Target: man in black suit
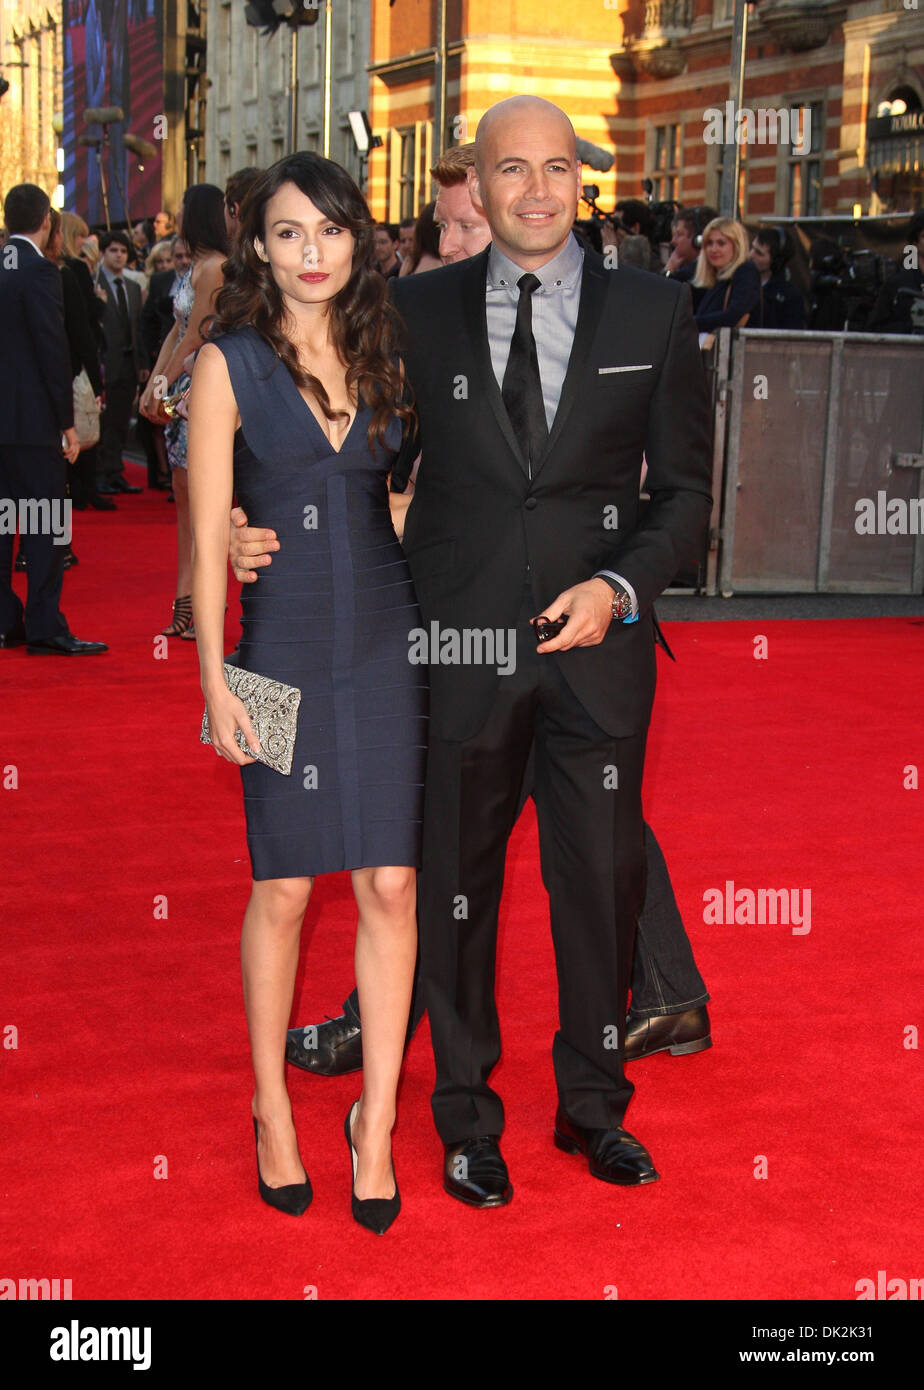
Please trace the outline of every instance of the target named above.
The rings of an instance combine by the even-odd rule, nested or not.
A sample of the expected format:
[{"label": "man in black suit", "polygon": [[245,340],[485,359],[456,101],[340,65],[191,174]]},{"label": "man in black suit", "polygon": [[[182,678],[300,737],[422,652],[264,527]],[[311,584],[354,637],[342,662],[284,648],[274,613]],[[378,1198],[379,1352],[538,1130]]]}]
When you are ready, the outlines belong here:
[{"label": "man in black suit", "polygon": [[74,424],[72,369],[64,321],[63,295],[59,270],[43,255],[50,231],[50,199],[39,186],[21,183],[7,192],[3,212],[10,237],[0,250],[0,379],[4,383],[0,411],[0,495],[5,503],[16,503],[21,547],[26,558],[28,591],[25,611],[12,586],[13,535],[0,532],[0,649],[26,644],[29,654],[81,655],[108,650],[102,642],[82,642],[72,635],[59,607],[67,539],[59,524],[67,519],[65,504],[66,466],[76,460],[80,448]]},{"label": "man in black suit", "polygon": [[131,241],[126,233],[110,230],[100,237],[101,259],[96,278],[97,285],[106,295],[101,321],[105,340],[103,360],[105,384],[105,407],[101,422],[98,491],[103,494],[140,492],[141,488],[129,484],[125,476],[122,455],[129,431],[132,407],[139,381],[146,381],[150,371],[144,362],[140,326],[142,304],[141,291],[137,283],[123,274],[131,251]]},{"label": "man in black suit", "polygon": [[[406,370],[418,404],[419,440],[409,440],[394,468],[398,487],[420,446],[424,459],[406,518],[404,543],[430,647],[430,732],[419,909],[421,973],[436,1061],[433,1113],[444,1145],[444,1188],[459,1200],[480,1207],[505,1205],[513,1193],[500,1148],[504,1106],[488,1080],[501,1052],[494,988],[497,922],[506,849],[528,758],[535,751],[535,798],[558,973],[560,1025],[552,1047],[559,1102],[554,1138],[558,1148],[585,1155],[594,1177],[631,1186],[658,1178],[649,1154],[621,1123],[633,1090],[624,1073],[624,1027],[636,921],[646,886],[640,785],[656,669],[651,604],[678,571],[698,560],[710,512],[710,411],[688,292],[666,280],[626,268],[610,269],[570,233],[582,184],[573,128],[560,109],[535,97],[515,97],[492,107],[479,125],[471,197],[491,222],[492,246],[474,258],[394,285],[394,298],[407,326]],[[559,635],[539,644],[530,621],[568,617]],[[638,487],[643,451],[647,456],[650,505],[640,521]]]}]

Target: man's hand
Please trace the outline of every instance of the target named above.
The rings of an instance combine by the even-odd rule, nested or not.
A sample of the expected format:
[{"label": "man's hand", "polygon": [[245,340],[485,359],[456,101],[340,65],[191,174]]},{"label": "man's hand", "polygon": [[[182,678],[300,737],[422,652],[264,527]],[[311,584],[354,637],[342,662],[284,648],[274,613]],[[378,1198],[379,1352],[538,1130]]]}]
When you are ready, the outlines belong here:
[{"label": "man's hand", "polygon": [[246,514],[241,507],[234,507],[230,513],[231,529],[229,545],[229,558],[234,575],[240,583],[252,583],[258,578],[257,569],[271,563],[271,555],[266,552],[278,550],[280,545],[273,530],[248,527]]},{"label": "man's hand", "polygon": [[539,652],[566,651],[573,647],[597,645],[603,641],[612,621],[613,590],[603,579],[595,578],[574,586],[560,594],[552,603],[541,610],[542,614],[554,621],[564,613],[568,613],[568,622],[557,637],[547,642],[536,644]]},{"label": "man's hand", "polygon": [[63,449],[64,456],[70,464],[74,464],[80,452],[80,445],[77,433],[75,428],[71,427],[64,431],[66,443]]}]

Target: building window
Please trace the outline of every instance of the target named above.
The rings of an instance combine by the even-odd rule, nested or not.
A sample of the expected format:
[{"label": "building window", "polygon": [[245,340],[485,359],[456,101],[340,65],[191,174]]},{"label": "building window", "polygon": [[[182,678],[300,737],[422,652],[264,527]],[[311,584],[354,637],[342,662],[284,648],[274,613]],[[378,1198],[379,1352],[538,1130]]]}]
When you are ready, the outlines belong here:
[{"label": "building window", "polygon": [[389,151],[387,209],[386,218],[395,222],[407,217],[416,217],[429,196],[429,168],[433,162],[433,122],[418,121],[412,126],[392,128],[389,135]]},{"label": "building window", "polygon": [[787,150],[788,174],[788,199],[787,216],[812,216],[821,213],[823,197],[824,102],[818,99],[791,109],[793,122],[798,111],[798,126],[789,132],[792,138]]},{"label": "building window", "polygon": [[718,25],[732,22],[734,15],[734,0],[714,0],[714,6],[713,19],[714,25]]},{"label": "building window", "polygon": [[400,131],[399,213],[400,219],[417,214],[414,205],[414,180],[416,145],[414,128]]},{"label": "building window", "polygon": [[664,201],[676,200],[679,180],[680,124],[655,127],[654,172],[654,196],[656,200]]}]

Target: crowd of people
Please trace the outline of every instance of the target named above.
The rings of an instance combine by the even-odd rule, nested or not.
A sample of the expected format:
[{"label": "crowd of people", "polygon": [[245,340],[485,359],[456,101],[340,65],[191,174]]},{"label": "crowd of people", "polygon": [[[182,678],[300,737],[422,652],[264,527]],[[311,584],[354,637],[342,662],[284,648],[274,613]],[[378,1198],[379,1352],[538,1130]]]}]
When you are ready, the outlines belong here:
[{"label": "crowd of people", "polygon": [[[74,509],[117,510],[116,496],[142,491],[126,477],[124,458],[132,427],[146,458],[148,488],[164,491],[176,507],[177,539],[176,591],[163,635],[193,640],[189,520],[185,462],[186,440],[185,398],[196,353],[201,346],[246,195],[262,171],[249,167],[233,174],[223,190],[207,182],[188,188],[175,215],[162,209],[125,230],[92,231],[76,213],[48,208],[47,234],[16,226],[16,206],[0,237],[28,236],[60,273],[64,324],[74,383],[79,448],[64,484]],[[688,284],[701,346],[722,326],[788,330],[842,326],[839,296],[808,297],[791,281],[788,268],[794,249],[790,233],[783,226],[764,226],[752,236],[741,222],[704,207],[675,209],[668,242],[659,242],[650,206],[639,199],[622,199],[610,213],[574,223],[578,240],[600,252],[614,251],[613,264],[628,265]],[[373,263],[386,280],[424,273],[454,261],[460,237],[479,249],[490,238],[463,188],[470,146],[449,151],[437,165],[462,181],[438,184],[438,196],[416,216],[374,225]],[[866,324],[875,332],[910,332],[912,304],[924,286],[924,213],[912,217],[907,236],[918,252],[918,263],[887,278]],[[69,544],[58,557],[64,570],[79,562]],[[21,545],[14,564],[26,570],[28,545]]]}]

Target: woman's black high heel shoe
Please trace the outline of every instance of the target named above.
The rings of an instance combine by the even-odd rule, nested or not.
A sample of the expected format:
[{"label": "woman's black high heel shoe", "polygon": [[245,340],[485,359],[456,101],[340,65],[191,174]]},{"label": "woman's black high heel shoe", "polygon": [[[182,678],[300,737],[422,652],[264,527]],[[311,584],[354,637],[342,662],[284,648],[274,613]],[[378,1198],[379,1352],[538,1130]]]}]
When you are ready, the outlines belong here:
[{"label": "woman's black high heel shoe", "polygon": [[313,1193],[310,1181],[307,1177],[304,1183],[286,1185],[278,1188],[271,1188],[265,1184],[260,1173],[258,1145],[259,1134],[257,1120],[253,1117],[254,1130],[257,1149],[258,1186],[260,1195],[267,1204],[279,1210],[295,1216],[302,1215],[312,1201]]},{"label": "woman's black high heel shoe", "polygon": [[[376,1234],[384,1234],[394,1221],[400,1210],[400,1196],[396,1179],[394,1196],[389,1199],[376,1198],[360,1200],[355,1196],[355,1176],[358,1157],[352,1141],[352,1116],[358,1102],[354,1102],[348,1111],[345,1122],[345,1133],[350,1152],[353,1187],[351,1191],[351,1204],[353,1217],[357,1223]],[[392,1164],[392,1173],[394,1178],[394,1168]]]}]

